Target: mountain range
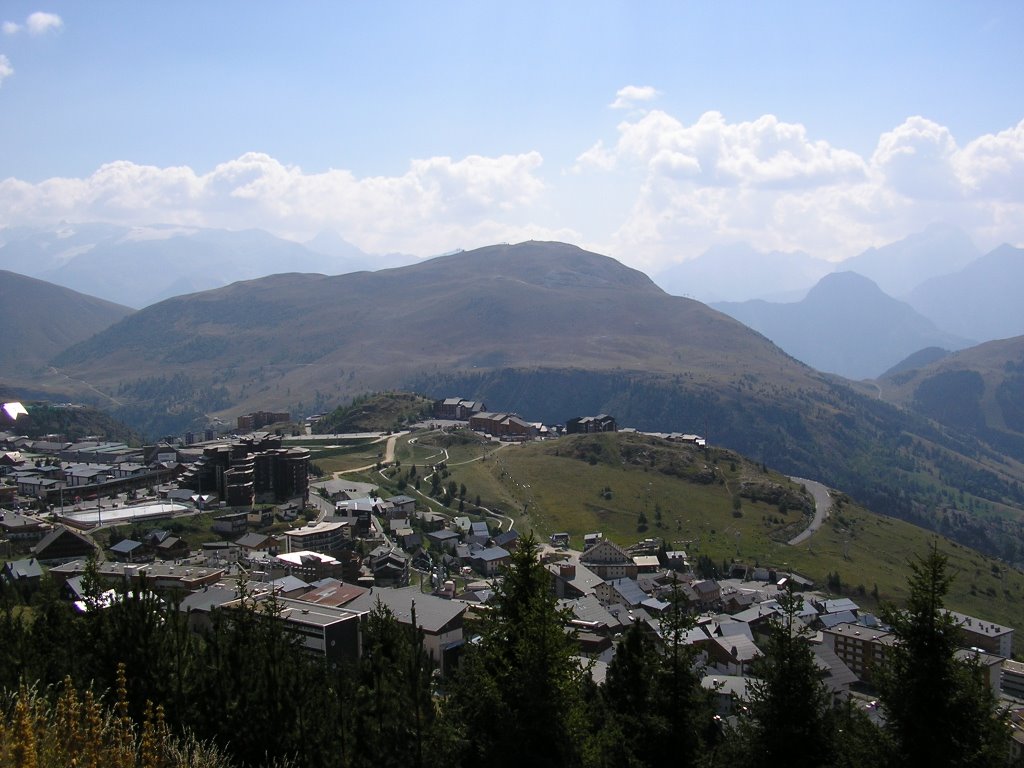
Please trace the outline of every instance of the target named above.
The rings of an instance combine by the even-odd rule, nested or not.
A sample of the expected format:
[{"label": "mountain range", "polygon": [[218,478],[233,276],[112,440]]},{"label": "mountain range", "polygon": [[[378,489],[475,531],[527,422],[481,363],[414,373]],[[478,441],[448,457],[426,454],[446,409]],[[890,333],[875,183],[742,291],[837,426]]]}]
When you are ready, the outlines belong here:
[{"label": "mountain range", "polygon": [[[712,247],[699,257],[655,271],[654,280],[669,293],[721,305],[737,317],[759,317],[771,309],[734,307],[741,302],[760,300],[776,304],[800,302],[821,279],[835,272],[853,271],[870,279],[889,296],[906,302],[951,338],[950,344],[1010,337],[1024,332],[1024,307],[1015,297],[1014,288],[1024,283],[1024,261],[1019,250],[1006,246],[982,257],[968,236],[956,227],[938,223],[899,241],[868,250],[835,264],[802,252],[761,252],[746,243]],[[331,231],[323,231],[304,243],[283,239],[257,229],[234,231],[175,225],[122,226],[99,223],[65,223],[55,227],[12,227],[0,230],[0,268],[33,277],[135,309],[175,296],[198,292],[282,272],[318,273],[334,275],[414,264],[419,259],[403,254],[369,255]],[[787,335],[777,336],[755,326],[788,351],[814,366],[853,376],[873,375],[896,362],[890,354],[876,364],[852,370],[804,353],[806,348]],[[872,325],[866,310],[848,319],[855,327]],[[890,340],[881,340],[881,348],[893,346]]]},{"label": "mountain range", "polygon": [[560,243],[528,242],[457,253],[398,268],[334,276],[290,273],[261,278],[165,300],[129,315],[52,359],[53,373],[33,375],[24,384],[102,406],[146,435],[174,434],[254,409],[289,410],[297,416],[323,410],[367,392],[398,388],[435,397],[460,395],[546,423],[601,412],[613,413],[621,424],[645,430],[694,432],[787,473],[822,479],[875,509],[929,526],[948,525],[966,542],[1016,561],[1024,556],[1024,466],[978,433],[919,411],[912,397],[899,407],[885,402],[876,386],[855,384],[802,364],[759,333],[697,301],[668,295],[643,274],[609,258]]},{"label": "mountain range", "polygon": [[322,232],[305,244],[283,239],[257,229],[237,231],[165,225],[155,225],[132,228],[108,224],[86,223],[56,227],[16,227],[0,230],[0,268],[31,276],[137,309],[173,296],[215,288],[240,280],[264,276],[282,271],[282,264],[293,270],[334,274],[414,261],[412,257],[393,254],[377,258],[364,253],[332,232]]},{"label": "mountain range", "polygon": [[[983,341],[1024,335],[1024,304],[1015,298],[1024,284],[1024,251],[1005,244],[951,273],[934,277],[917,284],[902,302],[893,298],[868,278],[853,272],[827,274],[800,301],[774,302],[759,300],[713,303],[714,307],[759,331],[797,358],[818,369],[833,372],[852,379],[874,378],[918,350],[934,346],[952,351]],[[890,285],[911,265],[921,262],[922,242],[914,241],[900,253],[889,253]],[[881,253],[888,248],[870,252],[842,264],[859,265],[875,272]],[[957,260],[948,254],[942,264],[948,269]],[[958,245],[960,260],[966,257],[966,250]]]},{"label": "mountain range", "polygon": [[979,256],[979,251],[963,231],[951,225],[935,223],[920,232],[880,247],[873,247],[840,262],[832,262],[800,252],[760,251],[746,243],[712,247],[696,258],[669,266],[652,275],[657,283],[670,293],[689,296],[705,302],[739,302],[757,299],[774,302],[791,302],[800,300],[812,286],[829,273],[851,271],[866,276],[892,297],[903,298],[928,279],[954,273],[967,266]]},{"label": "mountain range", "polygon": [[[1004,411],[991,423],[940,410],[941,403],[957,401],[959,382],[979,389],[975,378],[940,377],[938,386],[917,371],[945,364],[924,359],[883,382],[858,384],[813,369],[740,322],[699,302],[665,293],[645,275],[610,258],[561,243],[530,242],[461,252],[397,268],[332,276],[292,273],[259,278],[165,300],[128,315],[47,360],[49,368],[2,370],[8,391],[29,391],[101,406],[146,436],[178,433],[254,409],[288,410],[297,416],[322,411],[366,392],[400,389],[436,397],[460,395],[546,423],[601,412],[613,413],[621,424],[645,430],[694,432],[787,473],[822,479],[876,510],[931,527],[947,526],[965,542],[1015,561],[1024,560],[1024,451],[1017,451],[1023,434],[1015,417],[1020,379],[995,379],[996,362],[977,374],[983,379],[976,411],[988,419],[997,403]],[[1024,369],[1024,339],[1006,341],[1002,370]],[[856,275],[836,275],[827,282],[850,283],[867,295],[879,290]]]},{"label": "mountain range", "polygon": [[758,300],[739,303],[716,303],[712,306],[760,332],[798,359],[819,370],[838,374],[851,379],[867,379],[874,378],[914,353],[929,346],[952,350],[970,346],[973,341],[939,330],[936,324],[907,304],[890,297],[869,279],[853,272],[836,272],[823,277],[800,302],[775,303]]}]

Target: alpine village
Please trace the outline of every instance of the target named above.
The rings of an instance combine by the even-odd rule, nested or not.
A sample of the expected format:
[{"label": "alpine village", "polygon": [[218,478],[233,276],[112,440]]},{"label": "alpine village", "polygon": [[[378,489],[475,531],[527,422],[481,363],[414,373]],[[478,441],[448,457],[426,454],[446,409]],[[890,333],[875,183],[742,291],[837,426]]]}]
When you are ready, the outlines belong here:
[{"label": "alpine village", "polygon": [[[273,276],[158,302],[136,312],[111,304],[101,322],[91,298],[42,283],[18,289],[48,313],[33,324],[62,322],[80,331],[40,360],[11,339],[0,428],[3,691],[0,764],[16,766],[466,766],[991,766],[1024,764],[1024,647],[1014,631],[1024,620],[1024,457],[1021,424],[1024,336],[960,353],[956,369],[941,360],[908,365],[868,383],[817,372],[730,317],[695,301],[667,295],[643,275],[608,258],[559,243],[530,242],[461,252],[380,273]],[[995,399],[965,394],[955,379],[971,374],[988,387],[990,370],[1000,370]],[[1002,428],[963,415],[986,402],[1003,407]]]}]

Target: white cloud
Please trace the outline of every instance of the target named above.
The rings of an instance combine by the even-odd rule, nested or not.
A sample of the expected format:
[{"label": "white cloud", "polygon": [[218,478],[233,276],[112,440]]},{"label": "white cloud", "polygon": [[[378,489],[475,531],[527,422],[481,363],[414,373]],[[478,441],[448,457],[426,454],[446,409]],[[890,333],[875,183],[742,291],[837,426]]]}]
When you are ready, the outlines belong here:
[{"label": "white cloud", "polygon": [[822,141],[809,141],[804,126],[781,122],[770,114],[751,122],[729,124],[722,114],[714,111],[703,114],[696,123],[687,126],[664,112],[654,110],[633,123],[625,122],[619,125],[618,155],[645,166],[654,174],[690,178],[708,185],[750,185],[770,187],[795,187],[862,178],[866,169],[863,160],[854,153],[834,148]]},{"label": "white cloud", "polygon": [[809,135],[805,126],[766,115],[751,121],[730,122],[723,114],[711,110],[689,125],[664,111],[652,110],[620,123],[614,143],[600,139],[578,157],[572,169],[577,176],[597,182],[595,174],[628,183],[630,173],[635,178],[618,224],[604,242],[604,250],[642,268],[654,269],[667,262],[698,255],[711,245],[745,240],[764,250],[803,250],[819,257],[837,259],[905,236],[938,219],[959,225],[977,238],[981,247],[1024,240],[1024,123],[1004,131],[976,138],[961,149],[947,127],[921,117],[912,117],[880,136],[874,153],[868,158]]},{"label": "white cloud", "polygon": [[0,85],[1,87],[4,80],[14,74],[14,69],[6,55],[0,54]]},{"label": "white cloud", "polygon": [[574,166],[570,169],[572,173],[577,173],[588,168],[594,168],[605,171],[610,171],[615,166],[616,160],[616,156],[615,152],[607,149],[602,140],[598,140],[593,146],[579,155]]},{"label": "white cloud", "polygon": [[20,31],[22,27],[18,24],[14,22],[8,21],[4,21],[2,25],[2,30],[4,34],[9,35],[15,35]]},{"label": "white cloud", "polygon": [[59,221],[107,221],[131,225],[157,223],[235,228],[258,226],[286,236],[306,238],[325,228],[334,228],[367,252],[405,251],[426,256],[468,243],[475,245],[524,237],[568,235],[570,230],[551,230],[523,220],[519,213],[535,203],[546,189],[537,172],[543,161],[538,152],[493,157],[471,156],[457,160],[443,156],[413,161],[404,175],[358,178],[344,169],[309,174],[263,153],[247,153],[202,175],[187,167],[160,168],[123,161],[106,164],[85,179],[53,178],[34,185],[12,178],[0,181],[0,225]]},{"label": "white cloud", "polygon": [[963,185],[974,195],[987,198],[1003,198],[1020,202],[1024,199],[1024,119],[1014,127],[994,135],[990,134],[975,139],[955,155],[954,166]]},{"label": "white cloud", "polygon": [[890,186],[895,190],[910,197],[922,199],[947,199],[959,196],[960,186],[952,162],[957,149],[955,141],[948,128],[916,115],[891,131],[882,134],[871,160],[872,166],[882,172]]},{"label": "white cloud", "polygon": [[[256,226],[301,240],[330,227],[367,252],[404,252],[424,256],[462,247],[531,239],[565,239],[614,256],[648,271],[698,254],[714,244],[748,241],[760,250],[801,251],[833,260],[904,237],[939,219],[963,227],[983,248],[1024,239],[1024,123],[958,144],[948,128],[921,117],[911,117],[879,136],[874,152],[864,157],[810,134],[805,126],[767,115],[748,121],[733,121],[713,110],[688,123],[660,109],[629,115],[610,136],[596,137],[568,169],[549,169],[539,152],[455,158],[442,156],[412,160],[402,172],[387,176],[358,176],[344,168],[312,173],[263,153],[248,153],[203,172],[187,167],[160,167],[124,161],[106,164],[85,178],[53,178],[34,184],[11,178],[0,180],[0,226],[75,221],[102,221],[130,225],[167,224],[241,229]],[[0,79],[10,64],[0,57]]]},{"label": "white cloud", "polygon": [[660,94],[653,86],[636,86],[630,85],[619,90],[616,94],[616,99],[608,107],[612,109],[629,109],[635,107],[637,102],[647,102],[653,100]]},{"label": "white cloud", "polygon": [[63,26],[63,22],[60,16],[56,14],[45,12],[34,12],[27,17],[26,24],[29,34],[34,35],[41,35],[51,31],[55,31]]}]

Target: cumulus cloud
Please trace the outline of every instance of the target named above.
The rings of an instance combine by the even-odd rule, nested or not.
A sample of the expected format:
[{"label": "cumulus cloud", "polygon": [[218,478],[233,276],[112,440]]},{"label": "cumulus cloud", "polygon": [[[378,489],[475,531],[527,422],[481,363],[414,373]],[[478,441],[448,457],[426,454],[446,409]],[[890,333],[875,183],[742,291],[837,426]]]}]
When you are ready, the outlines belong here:
[{"label": "cumulus cloud", "polygon": [[14,22],[8,21],[4,21],[2,25],[2,30],[4,34],[9,35],[14,35],[18,33],[21,29],[21,25]]},{"label": "cumulus cloud", "polygon": [[1024,119],[1014,127],[996,134],[990,134],[977,138],[966,145],[962,151],[956,153],[953,163],[960,181],[971,193],[980,197],[1009,199],[1018,202],[1024,201],[1024,186],[1021,182],[1024,177]]},{"label": "cumulus cloud", "polygon": [[637,86],[629,85],[617,91],[615,100],[608,107],[612,109],[629,109],[635,107],[637,102],[647,102],[653,100],[660,94],[653,86]]},{"label": "cumulus cloud", "polygon": [[664,112],[655,110],[636,121],[622,123],[619,127],[618,155],[646,166],[652,174],[691,178],[703,184],[728,186],[741,185],[791,187],[863,178],[866,169],[863,160],[854,153],[832,147],[823,141],[810,141],[803,125],[781,122],[770,114],[751,122],[729,123],[720,112],[706,112],[694,124],[687,126]]},{"label": "cumulus cloud", "polygon": [[163,168],[123,161],[106,164],[86,178],[51,178],[35,185],[11,178],[0,182],[0,225],[68,220],[144,224],[159,222],[184,225],[242,228],[258,225],[280,234],[305,238],[328,226],[342,232],[351,241],[370,253],[400,250],[424,255],[449,249],[454,244],[487,244],[483,236],[511,240],[520,232],[526,237],[542,236],[547,230],[516,218],[516,213],[534,204],[546,188],[537,173],[543,161],[538,152],[493,157],[471,156],[460,159],[437,157],[413,161],[402,176],[359,178],[345,169],[306,174],[300,167],[286,165],[266,154],[253,152],[219,165],[204,175],[184,166]]},{"label": "cumulus cloud", "polygon": [[579,175],[635,176],[629,204],[606,245],[606,251],[646,268],[698,254],[713,244],[746,240],[765,250],[802,250],[824,258],[844,258],[870,246],[901,238],[938,219],[954,223],[977,236],[981,245],[1024,240],[1024,134],[1024,122],[1003,132],[977,137],[961,148],[948,128],[917,115],[881,135],[873,153],[866,157],[809,135],[805,126],[766,115],[750,121],[730,122],[723,114],[711,110],[689,124],[661,110],[652,110],[620,123],[614,141],[599,140],[577,157],[573,170]]},{"label": "cumulus cloud", "polygon": [[63,26],[63,22],[60,16],[56,14],[45,12],[34,12],[27,17],[25,25],[30,35],[41,35],[51,31],[55,31]]},{"label": "cumulus cloud", "polygon": [[953,159],[957,151],[957,145],[950,131],[945,127],[919,116],[906,119],[904,123],[881,136],[871,161],[873,166],[884,174],[887,181],[893,189],[907,196],[926,199],[946,199],[959,196],[961,187],[953,166]]},{"label": "cumulus cloud", "polygon": [[[760,250],[800,251],[835,260],[906,236],[937,220],[961,226],[983,247],[1024,240],[1024,123],[959,143],[946,126],[916,115],[880,135],[873,151],[862,156],[811,134],[804,125],[769,115],[736,122],[713,110],[688,123],[662,110],[631,113],[609,136],[596,137],[568,169],[549,169],[538,151],[492,156],[432,157],[413,160],[397,175],[359,176],[344,168],[312,173],[263,153],[247,153],[202,172],[189,167],[160,167],[124,161],[109,163],[85,178],[51,178],[35,184],[12,178],[0,181],[0,226],[75,221],[104,221],[128,225],[169,224],[240,229],[255,226],[302,240],[330,227],[368,253],[403,252],[424,256],[462,247],[528,239],[563,239],[618,257],[629,264],[654,272],[667,263],[698,255],[712,245],[748,241]],[[0,80],[11,68],[0,56]]]},{"label": "cumulus cloud", "polygon": [[14,74],[14,70],[8,58],[4,55],[0,53],[0,86],[2,86],[4,80]]}]

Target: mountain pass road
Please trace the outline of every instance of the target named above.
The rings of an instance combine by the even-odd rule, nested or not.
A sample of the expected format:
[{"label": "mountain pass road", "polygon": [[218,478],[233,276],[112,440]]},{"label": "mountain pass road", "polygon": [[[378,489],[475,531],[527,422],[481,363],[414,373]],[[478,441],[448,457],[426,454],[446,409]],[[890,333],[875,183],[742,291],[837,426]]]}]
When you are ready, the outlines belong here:
[{"label": "mountain pass road", "polygon": [[828,488],[819,482],[797,477],[790,477],[791,480],[805,486],[815,500],[815,514],[809,526],[787,543],[792,546],[799,545],[805,541],[818,530],[828,515],[832,503]]}]

